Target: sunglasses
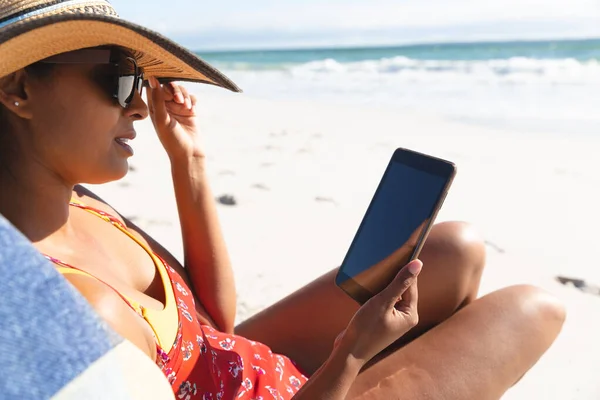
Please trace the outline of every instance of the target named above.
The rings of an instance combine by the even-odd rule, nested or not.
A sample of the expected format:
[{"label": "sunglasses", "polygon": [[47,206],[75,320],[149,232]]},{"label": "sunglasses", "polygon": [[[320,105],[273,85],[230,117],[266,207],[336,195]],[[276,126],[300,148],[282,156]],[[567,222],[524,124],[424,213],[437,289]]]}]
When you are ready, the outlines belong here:
[{"label": "sunglasses", "polygon": [[144,84],[144,77],[142,69],[138,66],[136,60],[118,49],[83,49],[64,53],[45,59],[39,62],[54,64],[104,64],[108,66],[108,71],[106,71],[98,77],[102,84],[113,98],[117,100],[120,106],[126,109],[132,102],[136,92],[142,95]]}]

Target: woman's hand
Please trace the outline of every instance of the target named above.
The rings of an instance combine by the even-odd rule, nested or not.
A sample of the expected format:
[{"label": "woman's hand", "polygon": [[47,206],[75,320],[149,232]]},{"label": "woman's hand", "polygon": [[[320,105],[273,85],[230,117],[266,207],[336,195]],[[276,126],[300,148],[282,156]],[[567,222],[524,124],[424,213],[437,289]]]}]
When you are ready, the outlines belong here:
[{"label": "woman's hand", "polygon": [[203,158],[205,155],[196,121],[195,107],[197,100],[194,95],[190,95],[184,87],[171,82],[162,86],[155,77],[149,77],[148,103],[151,119],[161,142],[171,160],[195,158]]},{"label": "woman's hand", "polygon": [[417,277],[421,270],[423,264],[418,260],[414,260],[405,266],[388,286],[381,292],[373,297],[360,308],[349,323],[345,331],[341,333],[336,342],[334,351],[346,352],[353,358],[363,365],[406,333],[418,323],[417,303],[418,299],[417,282]]}]

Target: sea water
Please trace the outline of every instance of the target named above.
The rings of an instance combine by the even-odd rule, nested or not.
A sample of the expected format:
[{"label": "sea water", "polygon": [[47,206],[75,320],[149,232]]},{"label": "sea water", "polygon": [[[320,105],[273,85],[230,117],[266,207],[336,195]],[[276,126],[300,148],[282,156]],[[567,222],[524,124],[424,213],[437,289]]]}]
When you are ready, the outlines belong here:
[{"label": "sea water", "polygon": [[362,106],[435,114],[470,123],[522,130],[578,135],[598,134],[600,130],[600,39],[592,40],[572,40],[436,44],[383,47],[203,52],[197,54],[222,70],[251,96],[263,98],[320,101],[336,104],[358,104]]}]

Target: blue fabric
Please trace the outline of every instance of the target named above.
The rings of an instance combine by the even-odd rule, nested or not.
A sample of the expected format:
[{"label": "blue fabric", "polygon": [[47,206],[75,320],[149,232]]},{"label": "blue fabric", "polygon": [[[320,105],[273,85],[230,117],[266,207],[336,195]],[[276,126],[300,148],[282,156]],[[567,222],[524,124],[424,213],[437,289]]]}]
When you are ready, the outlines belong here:
[{"label": "blue fabric", "polygon": [[0,353],[2,357],[0,379],[0,399],[49,399],[94,362],[124,340],[106,326],[85,300],[26,239],[0,215]]}]

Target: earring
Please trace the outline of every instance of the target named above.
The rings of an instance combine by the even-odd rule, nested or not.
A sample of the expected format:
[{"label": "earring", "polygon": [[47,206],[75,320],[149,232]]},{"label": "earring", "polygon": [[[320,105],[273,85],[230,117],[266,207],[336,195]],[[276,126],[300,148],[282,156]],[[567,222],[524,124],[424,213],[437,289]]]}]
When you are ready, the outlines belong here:
[{"label": "earring", "polygon": [[13,104],[17,107],[19,107],[20,103],[17,101]]}]

